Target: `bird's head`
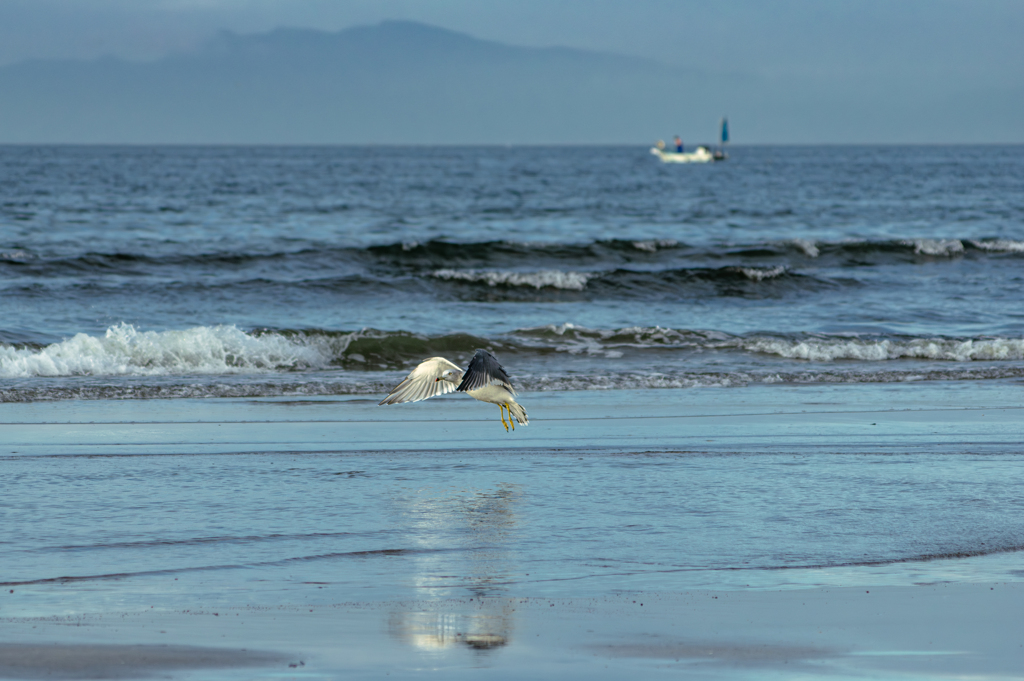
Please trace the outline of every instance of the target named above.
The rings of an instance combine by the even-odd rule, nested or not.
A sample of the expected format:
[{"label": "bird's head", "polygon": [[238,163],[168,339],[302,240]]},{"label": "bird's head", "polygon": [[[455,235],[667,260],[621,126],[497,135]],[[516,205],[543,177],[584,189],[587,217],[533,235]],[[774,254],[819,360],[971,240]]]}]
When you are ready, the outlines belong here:
[{"label": "bird's head", "polygon": [[445,381],[453,383],[457,382],[456,373],[454,370],[445,370],[440,376],[435,379],[435,382],[441,381]]}]

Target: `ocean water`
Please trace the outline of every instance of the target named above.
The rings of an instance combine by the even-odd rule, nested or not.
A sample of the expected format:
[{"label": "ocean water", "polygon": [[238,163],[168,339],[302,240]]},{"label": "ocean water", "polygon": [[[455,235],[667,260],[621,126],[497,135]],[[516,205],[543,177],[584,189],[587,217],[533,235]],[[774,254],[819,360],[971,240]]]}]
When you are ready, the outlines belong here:
[{"label": "ocean water", "polygon": [[[616,598],[631,593],[1020,581],[1024,531],[1021,495],[1024,367],[1024,147],[736,147],[725,164],[662,166],[642,148],[0,147],[0,582],[5,622],[154,610],[170,613],[336,607],[353,603],[430,601],[454,608],[491,608],[479,638],[509,651],[519,644],[509,598]],[[479,346],[493,350],[513,378],[532,423],[507,435],[490,407],[457,395],[394,408],[376,404],[420,360],[437,354],[464,363]],[[395,605],[375,627],[403,645],[443,647],[460,638],[408,633],[457,626]]]},{"label": "ocean water", "polygon": [[493,349],[525,391],[738,386],[753,383],[892,382],[915,380],[997,380],[1024,376],[1024,147],[737,147],[725,163],[700,166],[662,166],[642,148],[453,148],[9,147],[0,149],[0,401],[100,398],[379,394],[421,358],[441,354],[463,363],[478,346]]}]

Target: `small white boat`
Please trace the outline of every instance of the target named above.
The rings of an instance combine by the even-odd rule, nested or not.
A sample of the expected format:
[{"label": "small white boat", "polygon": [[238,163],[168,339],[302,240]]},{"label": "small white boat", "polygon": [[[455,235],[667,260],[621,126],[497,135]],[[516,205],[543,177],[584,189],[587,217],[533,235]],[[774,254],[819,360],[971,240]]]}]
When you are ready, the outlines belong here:
[{"label": "small white boat", "polygon": [[678,152],[666,151],[655,146],[650,149],[651,153],[659,157],[662,162],[667,163],[706,163],[716,160],[715,155],[707,146],[698,146],[694,152]]},{"label": "small white boat", "polygon": [[[724,116],[720,122],[720,137],[721,143],[718,148],[713,150],[706,145],[700,145],[693,152],[667,151],[665,141],[659,140],[655,147],[651,148],[650,152],[659,157],[663,163],[706,163],[716,161],[724,161],[729,157],[725,151],[725,147],[729,140],[728,121]],[[677,143],[680,143],[677,136]]]}]

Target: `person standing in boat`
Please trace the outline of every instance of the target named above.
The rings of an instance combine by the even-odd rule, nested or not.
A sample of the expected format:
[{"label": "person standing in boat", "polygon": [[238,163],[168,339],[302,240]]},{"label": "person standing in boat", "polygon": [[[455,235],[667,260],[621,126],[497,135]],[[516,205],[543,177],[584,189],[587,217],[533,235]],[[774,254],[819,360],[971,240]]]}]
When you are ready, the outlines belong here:
[{"label": "person standing in boat", "polygon": [[678,153],[683,153],[683,143],[680,137],[677,135],[674,139],[675,146]]}]

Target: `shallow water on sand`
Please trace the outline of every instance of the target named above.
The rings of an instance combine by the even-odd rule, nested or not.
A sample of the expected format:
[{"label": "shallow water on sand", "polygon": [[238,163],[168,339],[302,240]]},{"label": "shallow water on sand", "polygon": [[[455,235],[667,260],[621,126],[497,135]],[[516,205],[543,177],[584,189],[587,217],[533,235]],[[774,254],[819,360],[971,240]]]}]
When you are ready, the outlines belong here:
[{"label": "shallow water on sand", "polygon": [[[673,592],[696,588],[759,589],[857,584],[880,585],[1018,579],[1024,528],[1019,482],[1024,474],[1018,440],[1021,409],[1001,407],[1019,386],[991,383],[989,391],[944,392],[905,385],[889,396],[872,386],[805,387],[783,392],[767,386],[736,400],[734,391],[615,391],[595,393],[582,405],[577,393],[552,393],[532,404],[543,416],[507,436],[488,407],[468,400],[425,403],[426,417],[413,406],[386,408],[364,401],[145,401],[126,411],[111,402],[8,406],[10,442],[4,456],[4,588],[16,588],[27,611],[52,614],[84,612],[109,599],[175,609],[195,599],[210,605],[298,603],[329,597],[343,602],[480,597],[593,596],[634,592]],[[362,428],[405,444],[337,449],[338,440],[362,438]],[[985,410],[960,408],[966,392]],[[902,403],[901,408],[878,408],[879,397]]]}]

